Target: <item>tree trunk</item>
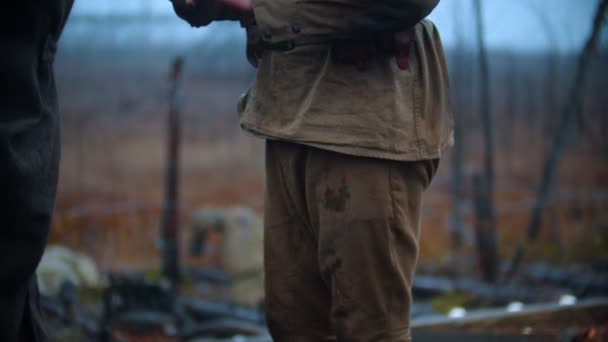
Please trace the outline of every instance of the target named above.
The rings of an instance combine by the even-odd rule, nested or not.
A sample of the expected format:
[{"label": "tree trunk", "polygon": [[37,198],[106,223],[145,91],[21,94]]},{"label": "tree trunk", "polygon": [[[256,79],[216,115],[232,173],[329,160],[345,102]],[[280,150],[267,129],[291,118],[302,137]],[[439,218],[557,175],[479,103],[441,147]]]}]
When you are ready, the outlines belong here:
[{"label": "tree trunk", "polygon": [[[452,184],[451,188],[452,202],[452,211],[449,223],[449,229],[452,253],[455,259],[459,259],[460,254],[462,250],[465,231],[463,219],[464,206],[463,185],[465,181],[463,173],[463,168],[464,148],[465,144],[463,131],[462,100],[461,96],[456,97],[452,96],[454,106],[453,110],[454,120],[454,137],[455,143],[452,152],[451,167],[451,176]],[[456,85],[463,84],[462,76],[466,61],[464,56],[465,45],[460,18],[461,18],[460,3],[454,1],[454,6],[457,6],[454,11],[455,15],[455,31],[457,32],[458,42],[454,63],[459,70],[456,74],[458,77],[452,80]],[[459,87],[451,87],[455,90]]]},{"label": "tree trunk", "polygon": [[178,227],[178,184],[179,169],[180,129],[180,105],[179,100],[180,86],[180,82],[183,66],[183,59],[179,56],[173,63],[171,76],[170,105],[168,120],[168,129],[167,164],[165,184],[165,196],[162,210],[161,235],[162,250],[163,254],[162,265],[162,274],[170,283],[173,290],[175,290],[179,282],[179,272]]},{"label": "tree trunk", "polygon": [[477,204],[480,210],[476,211],[477,215],[476,228],[482,278],[489,282],[496,282],[498,273],[497,268],[496,233],[496,225],[494,199],[494,134],[493,119],[491,111],[490,76],[485,40],[485,36],[481,0],[474,0],[477,31],[477,37],[479,60],[480,84],[480,109],[482,117],[482,123],[484,142],[484,168],[483,175],[476,180]]},{"label": "tree trunk", "polygon": [[538,23],[541,25],[549,45],[546,58],[544,61],[546,65],[546,73],[543,86],[544,92],[543,96],[544,98],[542,111],[543,123],[543,143],[545,142],[545,138],[550,139],[551,133],[558,127],[553,119],[558,108],[558,101],[556,95],[556,86],[559,82],[557,69],[559,57],[559,37],[549,19],[548,12],[541,9],[536,6],[531,2],[527,2],[526,4],[534,16],[538,19]]},{"label": "tree trunk", "polygon": [[509,169],[512,169],[513,154],[515,141],[517,141],[516,137],[517,127],[516,128],[517,120],[517,105],[518,101],[517,80],[516,76],[518,72],[514,56],[510,53],[508,54],[507,69],[507,77],[506,81],[507,93],[507,102],[505,106],[506,110],[506,128],[504,131],[505,151]]},{"label": "tree trunk", "polygon": [[499,273],[498,267],[497,244],[494,215],[492,205],[487,199],[488,188],[487,190],[486,176],[476,175],[474,179],[475,209],[476,219],[475,231],[476,241],[476,245],[478,253],[478,262],[482,280],[489,283],[494,283],[497,279]]}]

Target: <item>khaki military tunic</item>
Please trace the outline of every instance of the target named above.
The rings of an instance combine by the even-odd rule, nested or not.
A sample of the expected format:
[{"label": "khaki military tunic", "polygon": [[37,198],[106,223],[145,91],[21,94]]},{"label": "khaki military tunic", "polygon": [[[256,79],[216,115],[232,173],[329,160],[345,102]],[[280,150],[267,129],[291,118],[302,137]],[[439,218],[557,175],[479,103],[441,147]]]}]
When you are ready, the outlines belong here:
[{"label": "khaki military tunic", "polygon": [[[267,138],[291,141],[346,154],[404,161],[422,160],[440,158],[444,149],[453,143],[453,120],[450,106],[448,73],[439,34],[433,23],[423,19],[437,4],[439,0],[253,0],[253,12],[262,38],[269,43],[278,44],[303,37],[326,37],[328,41],[339,39],[372,39],[379,34],[414,28],[415,36],[409,58],[411,66],[404,71],[399,68],[393,56],[380,54],[370,60],[369,66],[363,73],[354,65],[333,63],[333,52],[331,43],[302,46],[288,51],[265,51],[258,62],[257,76],[250,90],[239,105],[241,126],[248,131]],[[240,15],[220,2],[207,0],[199,3],[191,13],[178,10],[178,14],[195,26],[207,25],[214,20],[238,20]]]},{"label": "khaki military tunic", "polygon": [[[352,155],[407,161],[439,158],[445,148],[452,144],[452,118],[449,96],[448,75],[439,33],[431,21],[425,20],[415,25],[414,48],[410,50],[410,67],[406,70],[400,70],[393,56],[381,55],[373,58],[365,71],[360,71],[355,65],[333,63],[331,46],[322,44],[298,47],[289,51],[266,51],[259,62],[257,77],[248,95],[242,100],[240,117],[242,127],[255,134],[270,138],[291,141]],[[394,7],[386,5],[372,15],[367,12],[363,1],[254,0],[255,17],[264,38],[275,43],[297,38],[302,35],[324,36],[341,38],[356,37],[358,32],[366,32],[363,25],[365,16],[372,16],[371,22],[392,22],[394,15],[407,22],[408,15],[402,13],[408,9],[404,3],[425,1],[394,1]]]}]

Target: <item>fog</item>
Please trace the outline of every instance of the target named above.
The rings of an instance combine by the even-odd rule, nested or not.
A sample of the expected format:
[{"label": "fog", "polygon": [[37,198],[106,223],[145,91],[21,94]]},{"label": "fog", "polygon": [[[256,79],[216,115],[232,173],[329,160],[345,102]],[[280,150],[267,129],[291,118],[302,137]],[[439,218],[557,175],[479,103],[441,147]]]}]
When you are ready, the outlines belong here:
[{"label": "fog", "polygon": [[[199,42],[213,46],[228,40],[244,41],[244,37],[237,23],[214,24],[207,28],[193,29],[174,16],[170,2],[165,0],[78,0],[75,5],[73,14],[65,32],[63,44],[71,47],[87,45],[136,46],[142,45],[167,46],[185,49]],[[594,10],[597,4],[597,0],[516,0],[512,1],[496,0],[486,0],[484,13],[487,30],[487,40],[489,48],[528,51],[542,51],[550,48],[564,51],[580,49],[590,29]],[[443,0],[431,16],[441,30],[445,45],[449,48],[460,42],[472,44],[473,26],[471,1],[461,0]]]}]

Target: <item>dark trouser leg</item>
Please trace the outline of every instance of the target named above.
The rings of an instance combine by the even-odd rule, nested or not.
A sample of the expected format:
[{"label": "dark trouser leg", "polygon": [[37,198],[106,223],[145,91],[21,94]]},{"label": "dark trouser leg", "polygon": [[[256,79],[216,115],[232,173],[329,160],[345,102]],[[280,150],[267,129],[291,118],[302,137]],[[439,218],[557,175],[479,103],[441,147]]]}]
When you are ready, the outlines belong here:
[{"label": "dark trouser leg", "polygon": [[339,341],[410,341],[409,320],[411,305],[411,285],[417,261],[422,199],[423,192],[429,185],[437,167],[437,161],[400,162],[345,156],[313,149],[308,168],[308,200],[313,226],[318,227],[318,263],[325,281],[332,289],[332,321]]},{"label": "dark trouser leg", "polygon": [[304,341],[314,341],[314,336],[307,335],[311,326],[323,327],[321,336],[327,336],[326,327],[331,321],[334,333],[340,341],[409,341],[409,312],[411,305],[411,285],[417,258],[422,193],[428,187],[437,167],[437,160],[406,163],[348,156],[289,143],[269,141],[267,147],[267,199],[266,250],[267,294],[270,330],[277,340],[292,340],[297,337]]},{"label": "dark trouser leg", "polygon": [[0,234],[0,309],[0,341],[33,340],[43,340],[37,314],[31,311],[35,308],[36,290],[34,272],[42,255],[46,241],[54,204],[58,173],[59,151],[59,122],[52,66],[55,44],[70,5],[71,1],[50,0],[42,2],[23,0],[0,12],[0,45],[2,49],[0,56]]},{"label": "dark trouser leg", "polygon": [[314,236],[301,208],[305,204],[303,186],[301,179],[303,169],[298,168],[306,158],[307,148],[299,145],[288,145],[275,142],[268,142],[266,152],[266,180],[264,236],[265,291],[266,295],[265,304],[268,325],[274,340],[278,342],[319,341],[332,336],[330,316],[330,293],[322,279],[316,260],[317,248]]}]

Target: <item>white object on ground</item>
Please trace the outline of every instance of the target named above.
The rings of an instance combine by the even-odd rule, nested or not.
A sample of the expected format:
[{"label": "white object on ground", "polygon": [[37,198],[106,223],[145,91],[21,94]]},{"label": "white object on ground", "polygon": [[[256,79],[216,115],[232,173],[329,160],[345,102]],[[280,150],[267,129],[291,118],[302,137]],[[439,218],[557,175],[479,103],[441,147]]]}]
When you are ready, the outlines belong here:
[{"label": "white object on ground", "polygon": [[262,302],[264,295],[263,252],[263,221],[254,211],[248,208],[238,206],[226,208],[207,208],[199,210],[194,216],[191,225],[191,232],[195,235],[214,230],[218,231],[221,236],[220,256],[223,269],[233,280],[231,292],[231,300],[240,305],[255,306]]},{"label": "white object on ground", "polygon": [[83,254],[77,253],[63,246],[48,246],[45,251],[36,272],[39,289],[41,294],[52,297],[57,296],[63,284],[67,282],[72,284],[78,288],[98,288],[103,286],[101,276],[94,261],[89,257]]},{"label": "white object on ground", "polygon": [[515,312],[519,312],[523,310],[524,304],[520,302],[513,302],[509,303],[506,309],[506,311],[511,313]]},{"label": "white object on ground", "polygon": [[454,307],[456,308],[452,308],[448,314],[448,317],[451,318],[462,318],[466,316],[467,314],[467,310],[461,307]]},{"label": "white object on ground", "polygon": [[574,296],[569,294],[567,295],[563,295],[559,300],[559,305],[562,306],[566,306],[575,305],[577,301],[577,298]]}]

